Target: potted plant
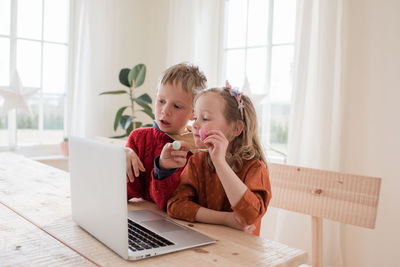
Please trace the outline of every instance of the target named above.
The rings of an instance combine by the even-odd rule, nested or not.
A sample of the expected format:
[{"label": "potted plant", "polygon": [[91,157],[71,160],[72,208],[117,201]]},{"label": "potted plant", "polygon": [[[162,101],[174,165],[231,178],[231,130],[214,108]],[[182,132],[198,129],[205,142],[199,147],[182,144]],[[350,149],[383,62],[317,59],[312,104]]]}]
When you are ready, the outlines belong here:
[{"label": "potted plant", "polygon": [[[143,94],[138,97],[135,97],[135,89],[141,86],[144,82],[146,74],[146,66],[143,64],[138,64],[131,69],[127,68],[122,68],[119,74],[119,79],[120,83],[129,88],[125,90],[107,91],[103,92],[99,95],[104,95],[109,94],[113,95],[122,94],[127,94],[129,98],[130,104],[129,106],[124,106],[118,109],[115,116],[114,125],[114,132],[119,127],[125,131],[125,134],[119,136],[115,136],[112,138],[120,138],[129,136],[130,132],[134,129],[142,127],[149,127],[153,124],[144,124],[140,121],[134,120],[136,119],[135,112],[139,111],[143,112],[149,116],[150,118],[154,120],[154,116],[151,105],[152,101],[151,97],[146,93]],[[139,105],[143,109],[139,110],[135,110],[135,103]]]}]

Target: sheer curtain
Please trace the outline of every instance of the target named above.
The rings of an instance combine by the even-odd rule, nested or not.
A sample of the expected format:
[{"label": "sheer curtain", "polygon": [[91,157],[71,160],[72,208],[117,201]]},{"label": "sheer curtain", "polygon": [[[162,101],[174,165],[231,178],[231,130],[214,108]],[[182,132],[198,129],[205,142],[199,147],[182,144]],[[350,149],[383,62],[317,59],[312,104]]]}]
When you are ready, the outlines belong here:
[{"label": "sheer curtain", "polygon": [[222,86],[222,84],[218,84],[220,75],[219,58],[223,40],[223,31],[220,18],[223,14],[224,0],[215,0],[211,1],[207,0],[170,0],[168,30],[167,63],[168,66],[185,61],[191,62],[199,66],[206,76],[208,80],[208,86]]},{"label": "sheer curtain", "polygon": [[118,81],[118,75],[120,68],[131,67],[138,63],[144,63],[148,66],[145,85],[139,90],[145,90],[150,96],[154,96],[159,76],[168,66],[184,61],[188,61],[198,65],[205,73],[209,81],[209,85],[216,85],[219,75],[218,55],[219,44],[222,39],[219,16],[225,0],[173,0],[165,1],[151,0],[141,1],[119,0],[88,0],[82,1],[74,0],[71,12],[74,16],[72,28],[75,38],[72,42],[72,63],[70,89],[68,96],[68,134],[90,137],[101,135],[106,137],[123,133],[114,132],[112,127],[115,114],[119,107],[129,104],[125,95],[99,96],[102,91],[125,89]]},{"label": "sheer curtain", "polygon": [[[294,79],[294,90],[292,100],[292,109],[288,147],[288,164],[331,170],[340,170],[339,162],[340,150],[342,106],[341,71],[341,63],[342,47],[341,43],[342,27],[342,0],[300,0],[298,5],[297,38],[297,45],[295,54]],[[311,217],[284,211],[279,211],[277,216],[275,236],[276,240],[294,247],[302,248],[311,251]],[[339,223],[324,220],[323,229],[323,248],[324,266],[342,266],[341,245],[340,241],[341,227]]]},{"label": "sheer curtain", "polygon": [[[124,89],[119,82],[118,77],[120,69],[127,67],[132,67],[140,61],[149,62],[145,60],[134,57],[139,54],[146,54],[139,45],[143,44],[142,32],[136,30],[142,26],[138,23],[142,18],[137,15],[148,6],[136,1],[114,0],[88,0],[82,1],[74,0],[71,9],[73,17],[71,28],[73,38],[71,48],[71,66],[70,89],[68,93],[68,134],[87,137],[102,136],[114,136],[122,132],[114,132],[112,127],[115,114],[118,108],[129,103],[126,95],[104,96],[99,96],[100,92]],[[144,25],[153,24],[144,22]],[[152,35],[148,39],[152,40]]]},{"label": "sheer curtain", "polygon": [[90,0],[86,1],[73,1],[72,9],[72,13],[74,17],[72,27],[73,35],[71,56],[72,60],[71,81],[68,97],[68,125],[69,135],[73,135],[85,137],[91,137],[108,131],[104,127],[111,128],[107,122],[108,115],[109,111],[106,107],[110,97],[100,97],[99,93],[103,91],[112,89],[115,84],[112,80],[113,60],[111,52],[118,44],[113,38],[114,15],[116,11],[115,4],[108,0],[103,0],[97,1]]}]

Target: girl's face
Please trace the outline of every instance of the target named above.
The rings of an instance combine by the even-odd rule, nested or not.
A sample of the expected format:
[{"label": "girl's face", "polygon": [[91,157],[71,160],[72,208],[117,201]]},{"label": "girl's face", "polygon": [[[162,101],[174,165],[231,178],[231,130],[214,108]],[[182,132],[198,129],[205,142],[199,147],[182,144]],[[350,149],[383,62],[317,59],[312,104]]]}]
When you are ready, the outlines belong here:
[{"label": "girl's face", "polygon": [[200,130],[205,131],[206,136],[209,130],[220,130],[225,136],[229,141],[233,138],[233,128],[232,124],[229,124],[225,117],[223,113],[225,107],[225,103],[223,98],[219,94],[212,92],[204,94],[198,98],[195,104],[194,111],[194,120],[192,132],[193,132],[196,147],[201,148],[206,148],[200,137]]}]

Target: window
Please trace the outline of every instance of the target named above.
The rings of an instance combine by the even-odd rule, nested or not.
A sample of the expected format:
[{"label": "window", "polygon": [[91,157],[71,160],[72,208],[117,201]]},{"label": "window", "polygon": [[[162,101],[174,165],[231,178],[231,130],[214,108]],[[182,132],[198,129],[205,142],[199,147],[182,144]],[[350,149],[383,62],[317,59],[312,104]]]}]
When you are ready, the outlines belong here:
[{"label": "window", "polygon": [[257,110],[262,141],[269,157],[285,157],[287,149],[288,126],[293,78],[293,61],[295,32],[296,0],[227,0],[225,12],[225,33],[223,75],[223,80],[227,80],[234,86],[246,86],[255,105]]},{"label": "window", "polygon": [[[36,93],[26,100],[32,111],[33,117],[18,110],[13,109],[6,113],[2,111],[0,115],[0,147],[27,145],[50,144],[60,143],[64,137],[65,111],[65,103],[67,87],[68,68],[69,34],[69,0],[0,0],[0,89],[9,90],[13,87],[12,81],[15,73],[18,73],[22,83],[22,90],[30,90],[37,89]],[[0,110],[5,106],[7,98],[0,96]]]}]

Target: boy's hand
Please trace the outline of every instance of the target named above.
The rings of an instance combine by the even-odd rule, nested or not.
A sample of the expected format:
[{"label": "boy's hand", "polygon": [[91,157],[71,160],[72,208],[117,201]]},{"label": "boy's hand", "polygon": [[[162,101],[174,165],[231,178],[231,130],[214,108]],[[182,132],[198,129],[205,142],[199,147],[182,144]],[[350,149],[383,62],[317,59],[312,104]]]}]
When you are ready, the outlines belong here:
[{"label": "boy's hand", "polygon": [[228,212],[226,217],[225,220],[225,225],[229,227],[233,228],[252,234],[253,232],[256,228],[254,224],[250,225],[246,225],[244,221],[234,212]]},{"label": "boy's hand", "polygon": [[169,143],[165,144],[162,150],[159,161],[159,165],[161,169],[166,169],[164,170],[171,169],[180,168],[184,166],[185,166],[187,159],[186,159],[188,151],[190,150],[190,144],[184,141],[179,141],[181,145],[179,149],[177,150],[174,149],[172,143]]},{"label": "boy's hand", "polygon": [[127,182],[134,182],[134,177],[138,177],[139,175],[139,171],[145,172],[145,169],[141,161],[137,155],[131,148],[127,147],[124,148],[126,155],[126,172],[128,177]]}]

